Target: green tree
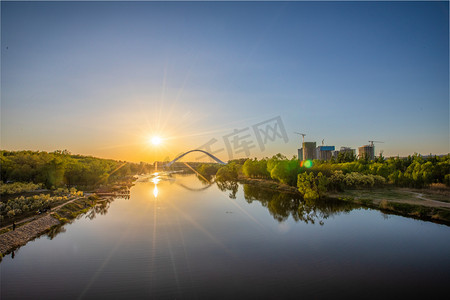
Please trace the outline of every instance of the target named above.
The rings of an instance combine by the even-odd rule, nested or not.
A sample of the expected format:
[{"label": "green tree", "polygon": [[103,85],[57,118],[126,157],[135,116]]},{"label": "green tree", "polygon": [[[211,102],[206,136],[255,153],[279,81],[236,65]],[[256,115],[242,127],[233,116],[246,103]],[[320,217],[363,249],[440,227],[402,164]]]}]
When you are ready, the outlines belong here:
[{"label": "green tree", "polygon": [[242,166],[234,162],[230,163],[227,164],[227,165],[220,167],[216,174],[216,181],[235,181],[238,179],[240,168],[241,170]]},{"label": "green tree", "polygon": [[293,159],[291,160],[283,160],[279,161],[271,171],[270,175],[272,179],[277,180],[282,183],[294,186],[296,185],[297,177],[301,170],[298,160]]},{"label": "green tree", "polygon": [[305,200],[315,200],[320,198],[324,196],[327,190],[328,181],[327,178],[320,173],[316,177],[312,171],[308,173],[304,173],[298,174],[298,178],[297,185],[299,191],[303,196]]}]

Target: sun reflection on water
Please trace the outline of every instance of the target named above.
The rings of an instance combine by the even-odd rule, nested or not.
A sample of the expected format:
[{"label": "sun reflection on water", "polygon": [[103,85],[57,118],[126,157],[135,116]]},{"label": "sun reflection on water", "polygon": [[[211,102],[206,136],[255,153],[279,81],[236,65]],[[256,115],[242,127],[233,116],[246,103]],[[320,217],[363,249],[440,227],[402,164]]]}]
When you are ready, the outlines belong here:
[{"label": "sun reflection on water", "polygon": [[151,180],[154,184],[153,194],[156,199],[158,195],[158,188],[157,186],[160,181],[161,180],[158,172],[156,172],[152,175],[156,176]]}]

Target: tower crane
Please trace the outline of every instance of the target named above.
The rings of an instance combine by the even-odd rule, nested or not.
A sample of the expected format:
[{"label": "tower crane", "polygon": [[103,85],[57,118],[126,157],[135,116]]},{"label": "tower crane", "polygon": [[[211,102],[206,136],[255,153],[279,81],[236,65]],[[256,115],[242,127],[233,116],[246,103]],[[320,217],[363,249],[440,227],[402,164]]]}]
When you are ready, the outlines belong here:
[{"label": "tower crane", "polygon": [[373,143],[385,143],[381,141],[369,141],[371,147],[375,146],[374,145]]},{"label": "tower crane", "polygon": [[296,134],[298,134],[302,136],[302,145],[304,142],[304,137],[307,135],[303,133],[293,132]]}]

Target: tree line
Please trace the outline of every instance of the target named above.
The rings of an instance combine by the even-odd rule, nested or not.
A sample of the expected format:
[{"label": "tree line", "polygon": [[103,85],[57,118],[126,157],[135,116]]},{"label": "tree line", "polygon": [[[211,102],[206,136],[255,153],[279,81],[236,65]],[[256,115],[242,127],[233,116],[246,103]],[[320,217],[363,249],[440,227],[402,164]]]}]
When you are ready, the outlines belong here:
[{"label": "tree line", "polygon": [[35,184],[41,184],[45,187],[51,189],[68,186],[70,187],[75,186],[79,189],[94,187],[103,184],[112,183],[125,176],[149,172],[153,169],[152,165],[145,163],[135,163],[97,158],[90,156],[74,155],[66,150],[62,151],[47,152],[43,151],[12,151],[0,150],[1,174],[1,181],[4,183],[19,182],[27,182]]},{"label": "tree line", "polygon": [[436,183],[450,186],[450,155],[440,156],[430,156],[426,158],[416,154],[405,158],[393,157],[385,159],[382,155],[374,160],[362,159],[357,160],[354,156],[342,156],[330,161],[313,160],[311,167],[307,168],[299,162],[295,156],[291,160],[280,153],[270,158],[238,160],[231,161],[224,167],[207,165],[197,168],[201,172],[210,175],[216,170],[216,180],[223,181],[236,180],[240,177],[251,178],[271,179],[292,186],[296,186],[305,198],[314,199],[322,197],[329,190],[340,191],[353,188],[368,188],[390,184],[401,187],[422,188]]}]

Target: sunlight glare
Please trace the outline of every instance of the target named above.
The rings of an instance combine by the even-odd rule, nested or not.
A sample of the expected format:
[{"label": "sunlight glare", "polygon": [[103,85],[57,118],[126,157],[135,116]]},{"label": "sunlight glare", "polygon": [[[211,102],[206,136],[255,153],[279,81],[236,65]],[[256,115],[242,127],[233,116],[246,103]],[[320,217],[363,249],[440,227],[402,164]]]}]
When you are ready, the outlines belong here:
[{"label": "sunlight glare", "polygon": [[160,178],[158,174],[160,173],[156,172],[152,175],[156,176],[151,179],[151,180],[154,184],[153,194],[156,199],[158,195],[158,188],[157,186],[161,179]]},{"label": "sunlight glare", "polygon": [[161,144],[162,141],[160,137],[158,136],[153,136],[150,141],[152,143],[150,144],[157,145]]}]

